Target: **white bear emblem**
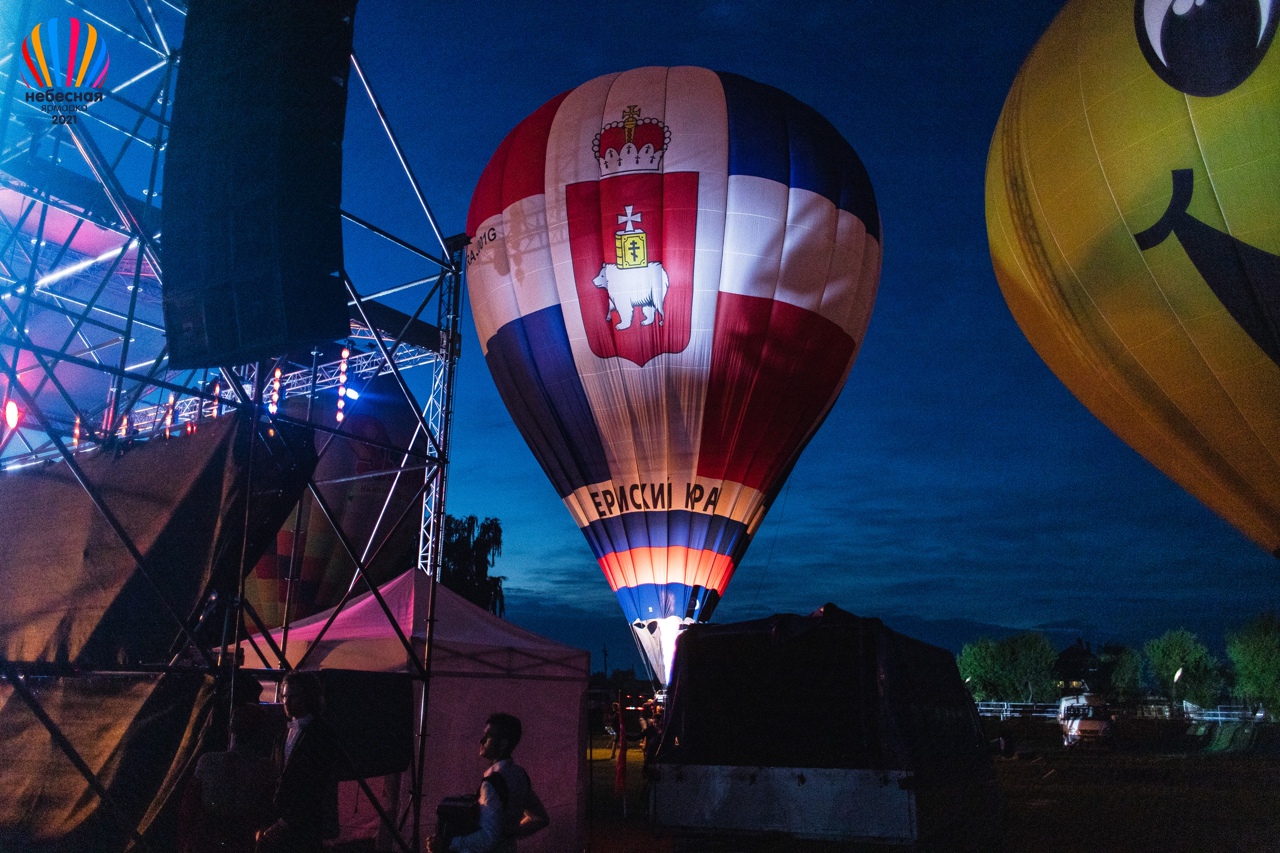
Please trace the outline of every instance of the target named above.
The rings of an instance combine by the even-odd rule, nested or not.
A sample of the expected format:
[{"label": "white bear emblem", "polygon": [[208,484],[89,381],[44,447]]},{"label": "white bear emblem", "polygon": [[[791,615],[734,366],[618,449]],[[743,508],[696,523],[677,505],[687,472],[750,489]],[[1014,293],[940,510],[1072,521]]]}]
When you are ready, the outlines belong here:
[{"label": "white bear emblem", "polygon": [[[616,264],[603,264],[600,273],[592,280],[595,286],[608,291],[609,299],[606,320],[615,312],[619,315],[620,322],[614,327],[618,330],[626,330],[631,326],[635,307],[641,307],[643,315],[642,326],[652,325],[656,318],[661,326],[665,319],[664,304],[669,285],[668,276],[659,261],[640,267],[620,269]],[[627,311],[621,310],[625,304]]]}]

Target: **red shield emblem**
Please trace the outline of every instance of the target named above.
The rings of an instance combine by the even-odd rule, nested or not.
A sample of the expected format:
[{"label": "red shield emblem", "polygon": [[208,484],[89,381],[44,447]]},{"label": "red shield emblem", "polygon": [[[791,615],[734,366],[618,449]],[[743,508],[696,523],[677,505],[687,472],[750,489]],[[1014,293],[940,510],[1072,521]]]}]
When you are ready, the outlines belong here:
[{"label": "red shield emblem", "polygon": [[566,186],[567,215],[575,281],[590,350],[599,358],[623,358],[642,366],[661,353],[677,353],[687,348],[690,338],[698,190],[697,172],[658,173],[649,172],[616,175]]}]

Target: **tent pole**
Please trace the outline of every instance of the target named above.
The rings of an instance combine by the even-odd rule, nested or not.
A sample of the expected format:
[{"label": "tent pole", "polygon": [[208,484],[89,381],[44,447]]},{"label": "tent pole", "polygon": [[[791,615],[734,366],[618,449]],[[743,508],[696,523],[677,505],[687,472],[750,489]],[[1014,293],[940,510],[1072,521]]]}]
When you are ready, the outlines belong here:
[{"label": "tent pole", "polygon": [[427,715],[429,704],[430,669],[432,656],[436,598],[435,591],[437,580],[435,572],[428,572],[428,594],[426,639],[422,665],[423,673],[418,714],[418,730],[416,734],[416,757],[411,795],[413,806],[413,825],[412,841],[414,851],[421,850],[421,814],[425,773],[425,762],[427,727]]}]

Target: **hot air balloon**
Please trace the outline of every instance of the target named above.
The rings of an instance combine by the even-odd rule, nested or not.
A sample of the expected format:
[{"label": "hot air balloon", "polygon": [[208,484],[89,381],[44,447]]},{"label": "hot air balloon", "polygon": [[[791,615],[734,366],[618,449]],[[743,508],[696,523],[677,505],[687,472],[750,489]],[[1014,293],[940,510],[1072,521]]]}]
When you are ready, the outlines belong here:
[{"label": "hot air balloon", "polygon": [[987,169],[987,222],[995,271],[1007,303],[1026,336],[1053,371],[1096,416],[1155,465],[1269,552],[1280,550],[1280,51],[1274,44],[1280,5],[1276,0],[1074,0],[1066,6],[1025,62],[1009,94],[993,138]]},{"label": "hot air balloon", "polygon": [[[263,555],[245,579],[245,596],[265,624],[272,628],[335,606],[352,585],[356,567],[343,547],[335,523],[362,558],[377,554],[365,573],[374,584],[390,579],[412,565],[418,556],[419,525],[410,520],[398,523],[417,489],[410,478],[395,476],[399,458],[386,448],[410,446],[417,423],[389,377],[379,375],[366,383],[358,405],[342,423],[345,435],[324,437],[319,443],[320,456],[313,477],[334,518],[331,522],[309,494],[304,495],[276,534],[276,547]],[[325,425],[336,424],[336,394],[321,392],[311,404],[303,397],[288,398],[282,407],[287,415]]]},{"label": "hot air balloon", "polygon": [[871,314],[881,263],[879,214],[866,170],[846,140],[815,111],[776,89],[737,76],[691,67],[650,67],[600,77],[551,100],[515,128],[500,145],[478,183],[468,216],[468,285],[472,309],[488,367],[513,419],[588,542],[658,680],[666,684],[679,627],[709,618],[788,472],[832,406],[853,363]]}]

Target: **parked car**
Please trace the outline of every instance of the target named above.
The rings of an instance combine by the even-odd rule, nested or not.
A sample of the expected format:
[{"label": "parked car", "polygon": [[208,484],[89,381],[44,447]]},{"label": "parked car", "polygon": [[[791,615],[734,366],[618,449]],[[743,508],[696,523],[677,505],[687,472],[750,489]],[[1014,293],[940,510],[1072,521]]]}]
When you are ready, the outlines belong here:
[{"label": "parked car", "polygon": [[1071,748],[1078,746],[1089,747],[1109,747],[1113,745],[1114,727],[1112,714],[1106,702],[1101,696],[1086,693],[1077,695],[1062,697],[1059,704],[1058,721],[1062,729],[1064,747]]}]

